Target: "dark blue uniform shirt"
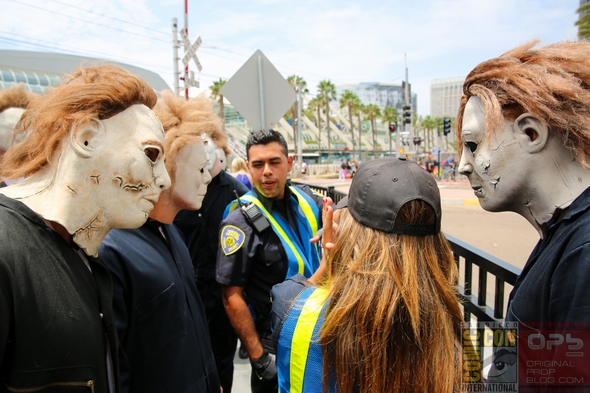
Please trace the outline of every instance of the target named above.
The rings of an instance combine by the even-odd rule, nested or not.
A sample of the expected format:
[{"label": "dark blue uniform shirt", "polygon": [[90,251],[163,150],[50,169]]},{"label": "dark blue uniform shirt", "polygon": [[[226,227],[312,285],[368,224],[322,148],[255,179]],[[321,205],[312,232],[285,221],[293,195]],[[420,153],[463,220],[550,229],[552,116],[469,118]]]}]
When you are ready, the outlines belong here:
[{"label": "dark blue uniform shirt", "polygon": [[510,298],[506,321],[529,322],[590,322],[590,188],[588,188],[569,206],[562,219],[549,221],[547,235],[538,242],[516,282]]},{"label": "dark blue uniform shirt", "polygon": [[[288,258],[280,240],[271,227],[259,234],[245,218],[240,209],[235,209],[222,222],[220,228],[226,225],[233,225],[241,229],[245,235],[245,242],[238,250],[230,255],[225,255],[223,251],[218,252],[216,281],[224,285],[245,287],[244,291],[250,306],[256,315],[256,326],[258,330],[270,331],[270,313],[271,309],[270,290],[276,284],[285,281],[288,268]],[[291,202],[277,204],[273,199],[259,198],[268,211],[279,207],[286,212],[288,222],[293,221],[288,217],[294,215],[293,211],[294,207]],[[314,195],[307,185],[298,187],[313,198],[321,212],[323,201],[321,197]],[[315,234],[305,233],[299,234],[300,239],[292,239],[292,241],[308,242]],[[285,198],[289,198],[290,191],[286,189]],[[317,223],[321,228],[321,220]],[[272,201],[272,205],[268,204]]]}]

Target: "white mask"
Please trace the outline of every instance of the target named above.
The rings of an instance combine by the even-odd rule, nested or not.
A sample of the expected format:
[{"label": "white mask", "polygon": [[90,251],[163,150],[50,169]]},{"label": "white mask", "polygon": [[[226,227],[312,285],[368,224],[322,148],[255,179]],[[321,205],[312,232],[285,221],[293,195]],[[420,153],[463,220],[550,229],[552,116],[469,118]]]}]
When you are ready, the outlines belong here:
[{"label": "white mask", "polygon": [[226,170],[227,166],[227,160],[224,149],[218,148],[216,150],[216,154],[221,164],[221,170]]},{"label": "white mask", "polygon": [[[11,147],[13,140],[13,131],[16,125],[20,119],[25,110],[21,108],[8,108],[0,113],[0,150],[6,151]],[[20,141],[24,137],[24,133],[20,133],[18,138],[15,142]]]},{"label": "white mask", "polygon": [[200,209],[207,190],[207,187],[212,178],[207,168],[207,159],[204,144],[201,142],[188,144],[177,152],[174,158],[176,166],[174,185],[172,191],[172,197],[176,205],[183,209],[192,210],[196,210]]},{"label": "white mask", "polygon": [[135,228],[144,224],[163,190],[169,188],[171,183],[164,164],[164,134],[161,124],[153,112],[144,105],[134,105],[124,111],[106,120],[94,120],[71,131],[54,154],[53,163],[16,184],[0,190],[9,197],[19,199],[37,213],[47,220],[59,223],[73,236],[74,241],[89,255],[96,256],[101,241],[111,228]]},{"label": "white mask", "polygon": [[215,163],[216,155],[216,151],[217,147],[215,143],[210,137],[205,134],[203,134],[204,141],[205,145],[205,149],[207,157],[207,169],[210,170],[212,169]]}]

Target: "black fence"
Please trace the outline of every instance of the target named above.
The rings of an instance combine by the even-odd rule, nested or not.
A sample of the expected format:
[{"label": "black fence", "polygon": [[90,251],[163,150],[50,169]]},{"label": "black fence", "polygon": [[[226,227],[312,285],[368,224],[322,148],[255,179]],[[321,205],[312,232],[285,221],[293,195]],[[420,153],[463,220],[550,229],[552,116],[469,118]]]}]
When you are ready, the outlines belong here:
[{"label": "black fence", "polygon": [[[474,318],[478,322],[502,322],[505,316],[506,301],[508,293],[507,286],[513,286],[521,270],[452,236],[445,235],[451,245],[460,274],[458,289],[459,295],[463,301],[464,319],[467,323]],[[305,183],[292,182],[292,184],[307,184],[316,193],[330,197],[336,203],[347,194],[335,190],[333,186],[327,187],[316,186]],[[493,287],[488,285],[492,281]]]}]

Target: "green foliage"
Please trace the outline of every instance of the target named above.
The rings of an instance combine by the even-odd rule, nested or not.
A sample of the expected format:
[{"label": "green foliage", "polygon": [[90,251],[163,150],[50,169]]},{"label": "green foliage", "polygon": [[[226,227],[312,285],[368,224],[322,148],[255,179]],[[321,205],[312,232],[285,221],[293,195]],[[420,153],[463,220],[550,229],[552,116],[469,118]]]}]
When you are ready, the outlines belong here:
[{"label": "green foliage", "polygon": [[381,116],[381,120],[383,124],[396,124],[398,119],[397,111],[395,107],[389,106],[387,106],[383,111]]},{"label": "green foliage", "polygon": [[583,38],[590,38],[590,3],[585,3],[576,10],[576,14],[577,13],[581,15],[576,23],[575,21],[575,26],[578,26],[578,37]]}]

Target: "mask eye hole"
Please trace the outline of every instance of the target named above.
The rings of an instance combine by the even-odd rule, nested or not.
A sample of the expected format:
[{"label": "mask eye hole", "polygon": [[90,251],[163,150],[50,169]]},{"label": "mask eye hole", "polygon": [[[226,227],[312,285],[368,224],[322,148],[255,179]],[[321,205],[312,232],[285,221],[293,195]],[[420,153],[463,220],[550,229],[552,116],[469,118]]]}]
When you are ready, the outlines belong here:
[{"label": "mask eye hole", "polygon": [[473,153],[477,150],[478,144],[477,144],[473,142],[466,142],[465,144],[468,149],[469,149],[471,153]]},{"label": "mask eye hole", "polygon": [[145,154],[152,163],[154,163],[156,162],[158,158],[160,153],[159,149],[151,147],[147,147],[149,148],[145,148],[144,151]]}]

